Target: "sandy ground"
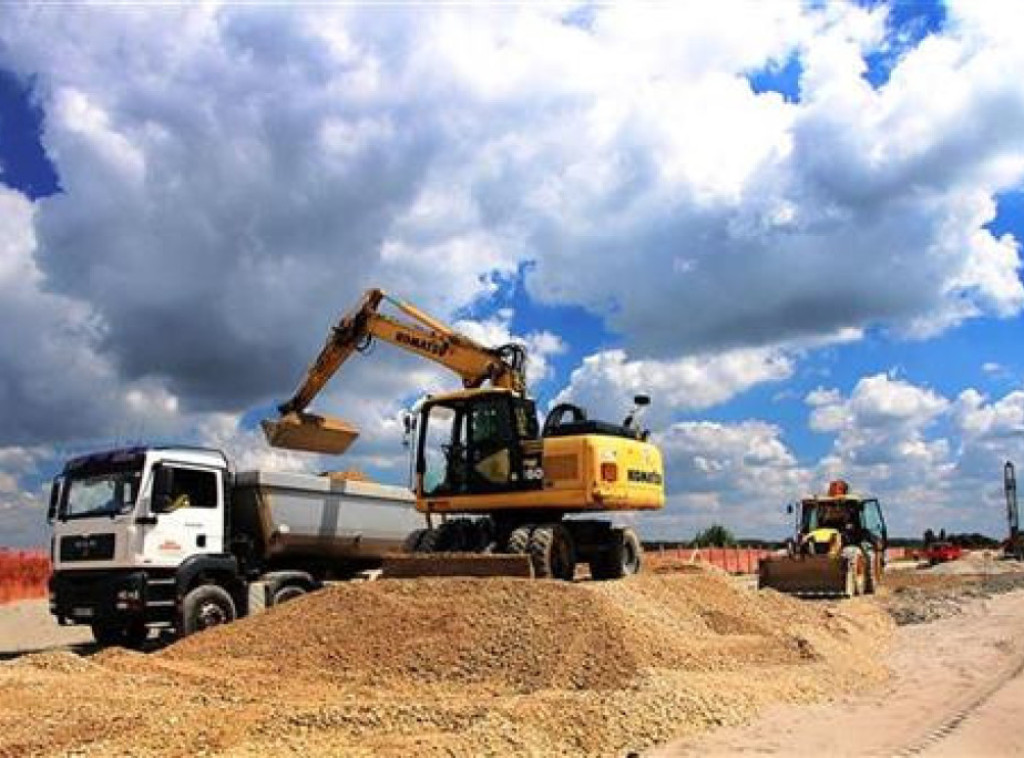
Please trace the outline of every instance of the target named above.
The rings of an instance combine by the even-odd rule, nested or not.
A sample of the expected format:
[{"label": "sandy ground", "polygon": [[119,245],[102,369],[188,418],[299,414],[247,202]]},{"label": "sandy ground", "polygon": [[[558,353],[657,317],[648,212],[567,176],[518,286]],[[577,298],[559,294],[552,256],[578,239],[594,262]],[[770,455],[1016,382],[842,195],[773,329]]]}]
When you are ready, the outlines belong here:
[{"label": "sandy ground", "polygon": [[1024,707],[1024,591],[1018,591],[970,603],[958,617],[899,628],[888,661],[894,674],[888,685],[865,696],[843,698],[834,703],[811,706],[775,706],[746,726],[722,729],[694,739],[679,741],[647,753],[652,758],[693,756],[826,754],[836,756],[888,755],[965,756],[1016,756],[1024,754],[1024,731],[1019,727]]},{"label": "sandy ground", "polygon": [[90,629],[82,626],[60,627],[49,613],[48,602],[45,598],[40,600],[24,600],[0,606],[0,659],[9,658],[22,653],[40,651],[65,646],[83,647],[91,645],[93,640]]}]

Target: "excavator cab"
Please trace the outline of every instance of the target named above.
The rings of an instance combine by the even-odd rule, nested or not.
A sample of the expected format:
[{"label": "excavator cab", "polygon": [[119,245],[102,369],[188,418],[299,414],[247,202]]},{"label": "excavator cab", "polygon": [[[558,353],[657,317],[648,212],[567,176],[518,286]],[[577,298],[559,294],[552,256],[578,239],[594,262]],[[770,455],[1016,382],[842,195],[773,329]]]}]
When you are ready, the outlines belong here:
[{"label": "excavator cab", "polygon": [[540,488],[542,484],[541,451],[535,402],[505,390],[489,389],[458,392],[426,401],[420,410],[419,439],[416,455],[417,488],[422,496],[429,497],[506,492]]}]

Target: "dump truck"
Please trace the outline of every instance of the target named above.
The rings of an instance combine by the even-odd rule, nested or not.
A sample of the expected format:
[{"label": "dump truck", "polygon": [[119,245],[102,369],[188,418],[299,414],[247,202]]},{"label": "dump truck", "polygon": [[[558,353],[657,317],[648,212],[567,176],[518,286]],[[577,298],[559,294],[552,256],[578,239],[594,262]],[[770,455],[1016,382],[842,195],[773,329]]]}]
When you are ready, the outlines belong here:
[{"label": "dump truck", "polygon": [[[526,351],[519,343],[486,347],[406,302],[373,288],[331,328],[324,345],[293,394],[279,406],[280,417],[263,421],[270,445],[314,452],[344,452],[359,432],[346,422],[307,412],[308,407],[328,381],[354,352],[365,352],[376,339],[445,367],[462,378],[462,389],[425,398],[407,425],[413,447],[415,506],[429,522],[409,545],[415,554],[384,564],[385,575],[443,574],[480,573],[489,556],[494,556],[495,573],[504,573],[518,555],[535,576],[572,580],[578,563],[587,563],[594,579],[616,579],[639,571],[642,553],[637,533],[602,516],[656,510],[665,505],[662,455],[639,423],[639,415],[650,399],[640,394],[622,424],[590,419],[585,408],[563,402],[550,409],[542,425],[526,386]],[[393,306],[397,315],[381,312],[384,305]],[[475,556],[460,562],[457,555]]]},{"label": "dump truck", "polygon": [[801,500],[797,507],[789,506],[788,511],[796,513],[796,533],[787,543],[786,552],[762,558],[759,564],[758,587],[806,597],[848,597],[873,593],[883,580],[887,542],[887,531],[881,506],[876,498],[853,493],[845,481],[837,480],[830,483],[826,494],[809,496]]},{"label": "dump truck", "polygon": [[48,518],[52,528],[51,549],[50,610],[61,625],[89,625],[98,644],[140,647],[155,629],[182,636],[250,614],[320,588],[328,581],[352,579],[381,568],[384,554],[402,549],[410,534],[423,527],[425,518],[414,510],[415,498],[407,488],[332,476],[254,470],[235,473],[223,451],[181,447],[140,447],[92,453],[69,460],[52,484]]}]

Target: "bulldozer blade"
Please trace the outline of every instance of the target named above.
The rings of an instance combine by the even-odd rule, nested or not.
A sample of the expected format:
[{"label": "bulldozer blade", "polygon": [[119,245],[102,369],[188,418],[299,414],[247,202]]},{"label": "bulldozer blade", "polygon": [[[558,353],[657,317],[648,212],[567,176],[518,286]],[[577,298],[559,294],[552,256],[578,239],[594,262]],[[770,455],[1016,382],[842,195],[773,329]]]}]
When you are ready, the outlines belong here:
[{"label": "bulldozer blade", "polygon": [[359,435],[358,429],[346,422],[338,419],[310,414],[289,413],[277,420],[265,420],[260,423],[268,443],[273,447],[317,453],[340,454],[345,452]]},{"label": "bulldozer blade", "polygon": [[849,585],[847,560],[839,556],[804,556],[774,556],[760,560],[758,576],[758,589],[771,588],[783,593],[806,597],[849,597],[852,593],[852,589]]},{"label": "bulldozer blade", "polygon": [[381,578],[451,577],[510,577],[533,578],[533,567],[529,556],[516,554],[431,553],[388,554],[384,557]]}]

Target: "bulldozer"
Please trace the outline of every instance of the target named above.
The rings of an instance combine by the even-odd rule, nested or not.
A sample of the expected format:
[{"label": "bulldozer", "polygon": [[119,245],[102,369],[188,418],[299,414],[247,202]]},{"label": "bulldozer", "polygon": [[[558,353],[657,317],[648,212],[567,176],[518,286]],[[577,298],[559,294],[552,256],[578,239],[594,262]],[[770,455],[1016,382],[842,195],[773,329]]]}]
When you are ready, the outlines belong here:
[{"label": "bulldozer", "polygon": [[759,564],[758,589],[769,588],[785,593],[805,597],[849,597],[874,593],[883,581],[887,540],[887,531],[881,506],[876,498],[853,493],[845,480],[831,481],[826,494],[804,497],[796,507],[789,505],[788,511],[796,514],[796,531],[794,537],[787,541],[786,552],[762,558]]},{"label": "bulldozer", "polygon": [[[384,560],[384,576],[509,574],[571,580],[579,563],[586,563],[594,579],[614,579],[638,572],[643,555],[636,531],[594,516],[661,509],[665,503],[662,456],[638,421],[650,398],[638,394],[634,409],[621,424],[592,420],[583,408],[566,402],[554,406],[540,424],[535,401],[528,396],[526,382],[526,351],[519,343],[487,347],[432,317],[411,304],[373,288],[331,330],[324,345],[291,398],[279,406],[280,418],[263,421],[264,433],[272,446],[315,452],[344,453],[359,431],[344,421],[310,413],[306,410],[328,381],[354,352],[366,352],[376,339],[446,367],[462,379],[462,389],[427,397],[405,426],[413,445],[413,484],[417,510],[427,515],[428,527],[409,535],[407,554]],[[381,312],[385,304],[398,311],[398,316]]]}]

